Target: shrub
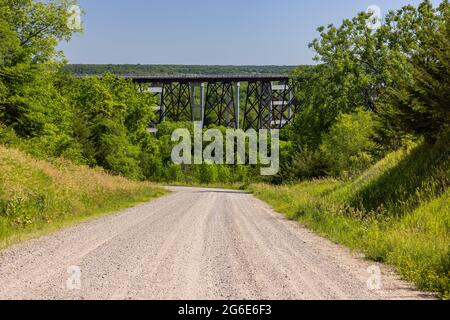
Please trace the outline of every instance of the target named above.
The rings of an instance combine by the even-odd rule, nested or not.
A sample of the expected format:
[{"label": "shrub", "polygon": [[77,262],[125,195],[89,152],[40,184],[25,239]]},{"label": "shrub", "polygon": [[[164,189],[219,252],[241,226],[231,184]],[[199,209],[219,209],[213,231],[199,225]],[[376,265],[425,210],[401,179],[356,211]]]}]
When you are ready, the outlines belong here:
[{"label": "shrub", "polygon": [[336,123],[324,137],[323,141],[320,147],[320,152],[328,167],[328,173],[334,176],[339,176],[357,173],[367,168],[372,163],[373,159],[372,154],[375,148],[374,142],[371,139],[374,132],[374,122],[372,113],[359,108],[354,114],[343,114],[339,116]]},{"label": "shrub", "polygon": [[232,173],[229,167],[225,165],[219,165],[218,167],[217,165],[218,177],[218,181],[222,183],[229,183],[233,182],[233,178]]},{"label": "shrub", "polygon": [[213,183],[217,182],[218,178],[218,172],[217,165],[213,164],[202,164],[200,167],[199,175],[199,179],[201,183]]},{"label": "shrub", "polygon": [[7,146],[12,145],[17,145],[19,141],[19,139],[13,129],[4,125],[5,124],[0,123],[0,144],[7,145]]},{"label": "shrub", "polygon": [[184,180],[184,175],[182,169],[180,165],[172,164],[168,166],[168,167],[165,174],[167,182],[183,182]]},{"label": "shrub", "polygon": [[292,180],[314,178],[320,177],[325,175],[326,168],[320,152],[319,150],[311,150],[307,147],[305,147],[300,151],[296,152],[293,156],[291,162],[283,168],[283,172],[287,173],[285,179]]}]

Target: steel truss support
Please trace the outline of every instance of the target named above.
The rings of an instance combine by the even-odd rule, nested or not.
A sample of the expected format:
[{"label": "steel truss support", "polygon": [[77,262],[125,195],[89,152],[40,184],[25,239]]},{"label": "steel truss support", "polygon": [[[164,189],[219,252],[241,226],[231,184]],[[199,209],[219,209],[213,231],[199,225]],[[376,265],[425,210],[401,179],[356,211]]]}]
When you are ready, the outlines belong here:
[{"label": "steel truss support", "polygon": [[297,107],[298,103],[294,101],[293,89],[287,80],[277,80],[273,83],[269,80],[258,80],[248,81],[246,98],[243,113],[240,112],[240,83],[231,80],[194,83],[189,81],[169,82],[155,82],[146,84],[140,83],[137,88],[142,93],[148,92],[153,94],[155,98],[160,99],[160,104],[154,108],[160,115],[158,122],[171,121],[202,121],[203,127],[214,125],[236,128],[249,129],[281,129],[292,121],[296,113],[300,111]]},{"label": "steel truss support", "polygon": [[206,99],[204,109],[204,117],[203,122],[204,126],[208,126],[212,124],[222,126],[235,128],[239,127],[239,120],[236,116],[236,111],[238,107],[234,98],[234,85],[230,82],[211,82],[207,84]]},{"label": "steel truss support", "polygon": [[276,129],[281,129],[288,124],[293,120],[293,91],[288,82],[284,81],[276,85],[272,85],[272,113],[271,128]]},{"label": "steel truss support", "polygon": [[168,120],[177,122],[180,121],[192,121],[193,119],[192,94],[191,87],[189,83],[180,82],[174,83],[164,83],[163,85],[161,106],[160,119],[161,122]]},{"label": "steel truss support", "polygon": [[262,129],[269,129],[272,118],[272,93],[271,82],[252,81],[248,83],[246,100],[244,108],[244,121],[243,128],[244,130],[253,129],[257,130]]}]

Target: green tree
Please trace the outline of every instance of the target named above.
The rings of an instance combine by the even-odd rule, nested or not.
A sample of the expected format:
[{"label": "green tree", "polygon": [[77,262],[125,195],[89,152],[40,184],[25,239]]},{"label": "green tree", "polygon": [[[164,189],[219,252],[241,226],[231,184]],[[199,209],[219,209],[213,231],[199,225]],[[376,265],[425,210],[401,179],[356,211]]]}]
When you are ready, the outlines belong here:
[{"label": "green tree", "polygon": [[[400,80],[406,84],[416,76],[408,68],[407,59],[423,51],[428,39],[432,39],[438,28],[443,23],[448,4],[446,0],[437,8],[433,8],[431,1],[427,0],[416,7],[409,5],[395,11],[390,11],[385,17],[384,25],[373,31],[367,22],[371,14],[363,13],[352,19],[347,19],[338,27],[331,25],[319,28],[320,38],[314,40],[310,45],[316,52],[316,60],[323,64],[312,69],[302,68],[292,73],[297,89],[297,97],[303,108],[294,126],[299,135],[297,139],[300,147],[305,145],[314,148],[320,144],[322,137],[331,127],[340,113],[353,113],[359,106],[379,114],[388,91],[398,86]],[[403,75],[403,80],[399,79],[399,75]],[[417,74],[424,72],[417,70]]]},{"label": "green tree", "polygon": [[[381,105],[381,114],[389,125],[398,132],[408,134],[423,135],[428,142],[434,142],[442,132],[448,132],[450,124],[450,8],[448,1],[443,1],[433,19],[429,17],[420,23],[420,29],[416,31],[417,41],[421,45],[410,55],[400,51],[391,64],[396,85],[388,89],[388,93]],[[422,8],[422,10],[429,10],[429,8]]]},{"label": "green tree", "polygon": [[[60,40],[69,40],[74,32],[66,25],[69,17],[68,7],[76,2],[67,0],[58,1],[5,0],[0,0],[0,121],[12,126],[22,136],[34,135],[33,129],[42,130],[42,123],[59,123],[46,118],[59,107],[61,98],[57,96],[57,92],[51,87],[54,77],[54,69],[61,64],[56,60],[63,55],[55,49]],[[53,97],[56,101],[56,107],[52,108],[53,104]]]},{"label": "green tree", "polygon": [[[383,152],[401,145],[402,133],[410,133],[436,136],[436,131],[443,131],[449,122],[448,109],[448,32],[447,25],[449,1],[445,0],[435,9],[430,1],[425,0],[417,8],[409,5],[395,11],[390,11],[385,17],[383,25],[378,30],[372,30],[368,21],[370,15],[362,12],[352,19],[347,19],[338,27],[331,25],[319,28],[320,36],[309,45],[316,51],[316,60],[322,64],[310,68],[300,67],[291,74],[296,90],[296,97],[301,108],[292,126],[290,136],[293,142],[290,156],[284,158],[283,168],[297,171],[303,176],[309,176],[306,171],[311,170],[318,174],[322,166],[313,165],[317,156],[317,150],[338,120],[340,114],[353,114],[359,107],[379,115],[382,125],[377,127],[376,141],[383,144],[379,149]],[[298,154],[307,152],[302,157]]]},{"label": "green tree", "polygon": [[291,76],[294,82],[297,102],[300,106],[300,111],[296,116],[294,123],[292,125],[292,132],[289,137],[297,148],[293,148],[294,153],[295,152],[305,148],[312,150],[318,148],[322,140],[322,136],[334,123],[338,115],[342,112],[351,112],[352,109],[347,106],[343,107],[338,101],[340,93],[339,85],[336,85],[332,73],[332,67],[326,64],[322,64],[311,68],[299,68],[293,72]]},{"label": "green tree", "polygon": [[118,78],[112,75],[107,75],[102,78],[91,77],[80,79],[72,79],[70,83],[65,85],[66,89],[65,95],[69,96],[74,116],[74,137],[83,147],[83,155],[90,165],[100,165],[114,173],[119,174],[135,179],[139,179],[150,175],[147,168],[153,164],[152,156],[159,154],[159,147],[147,130],[155,117],[153,109],[153,98],[149,95],[139,93],[133,83],[127,80]]}]

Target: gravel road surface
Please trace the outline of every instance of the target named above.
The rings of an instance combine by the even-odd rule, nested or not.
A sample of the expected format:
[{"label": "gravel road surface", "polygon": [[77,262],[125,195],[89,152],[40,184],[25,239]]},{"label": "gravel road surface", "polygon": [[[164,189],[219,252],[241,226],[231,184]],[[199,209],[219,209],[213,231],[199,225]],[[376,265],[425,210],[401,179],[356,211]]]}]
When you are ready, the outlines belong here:
[{"label": "gravel road surface", "polygon": [[[0,253],[0,299],[261,299],[410,299],[431,298],[398,278],[389,268],[375,265],[312,233],[297,223],[289,221],[249,194],[237,191],[190,188],[170,188],[174,193],[145,204],[14,246]],[[381,267],[381,281],[377,280],[377,267]]]}]

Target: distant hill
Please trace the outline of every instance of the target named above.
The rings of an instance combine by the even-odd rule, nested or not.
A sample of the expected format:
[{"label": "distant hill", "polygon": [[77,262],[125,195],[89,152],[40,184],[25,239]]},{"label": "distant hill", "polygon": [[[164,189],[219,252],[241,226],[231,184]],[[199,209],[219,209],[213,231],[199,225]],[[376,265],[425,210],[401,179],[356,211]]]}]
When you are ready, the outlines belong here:
[{"label": "distant hill", "polygon": [[200,74],[204,75],[221,74],[288,74],[297,66],[222,66],[188,65],[124,65],[108,64],[103,65],[93,64],[69,64],[64,67],[67,72],[77,75],[102,75],[109,72],[118,75],[143,76],[144,75],[168,75],[191,74]]}]

